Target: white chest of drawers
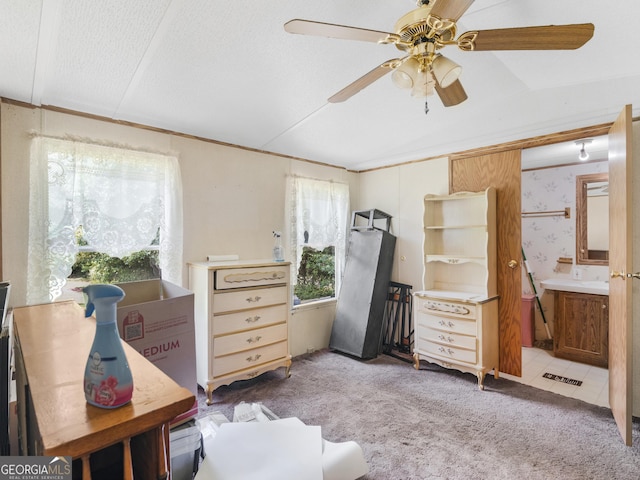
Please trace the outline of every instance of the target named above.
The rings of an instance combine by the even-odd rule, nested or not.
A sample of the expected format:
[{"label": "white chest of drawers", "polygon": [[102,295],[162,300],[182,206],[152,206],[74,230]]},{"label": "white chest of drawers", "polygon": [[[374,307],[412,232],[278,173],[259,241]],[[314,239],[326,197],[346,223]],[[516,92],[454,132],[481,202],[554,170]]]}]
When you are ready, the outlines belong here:
[{"label": "white chest of drawers", "polygon": [[211,404],[213,391],[220,386],[229,384],[235,381],[253,378],[267,371],[285,367],[285,376],[289,376],[291,357],[289,353],[288,338],[290,303],[289,272],[290,264],[286,262],[256,261],[226,261],[222,262],[194,262],[189,264],[189,287],[194,293],[197,381],[207,391],[207,403]]},{"label": "white chest of drawers", "polygon": [[494,370],[494,375],[497,379],[499,374],[498,323],[498,298],[472,300],[464,299],[440,299],[431,296],[426,292],[416,292],[415,330],[414,365],[418,370],[420,358],[441,366],[475,374],[478,379],[478,387],[484,389],[484,378],[487,372]]}]

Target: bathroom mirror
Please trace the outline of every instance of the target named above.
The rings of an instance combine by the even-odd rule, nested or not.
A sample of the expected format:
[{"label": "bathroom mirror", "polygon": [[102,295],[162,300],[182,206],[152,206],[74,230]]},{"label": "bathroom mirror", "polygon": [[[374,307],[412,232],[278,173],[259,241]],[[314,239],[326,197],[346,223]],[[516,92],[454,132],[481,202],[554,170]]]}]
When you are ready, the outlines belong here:
[{"label": "bathroom mirror", "polygon": [[609,220],[608,173],[597,173],[593,174],[576,176],[576,263],[583,265],[608,265],[609,249]]}]

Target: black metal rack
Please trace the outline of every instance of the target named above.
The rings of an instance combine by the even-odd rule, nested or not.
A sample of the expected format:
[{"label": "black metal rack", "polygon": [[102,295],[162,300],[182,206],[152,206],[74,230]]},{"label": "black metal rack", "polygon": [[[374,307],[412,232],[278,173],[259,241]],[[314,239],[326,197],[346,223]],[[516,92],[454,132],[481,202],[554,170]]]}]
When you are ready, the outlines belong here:
[{"label": "black metal rack", "polygon": [[412,302],[411,285],[390,281],[385,310],[383,349],[383,353],[408,361],[412,361],[411,358],[414,332],[412,322]]}]

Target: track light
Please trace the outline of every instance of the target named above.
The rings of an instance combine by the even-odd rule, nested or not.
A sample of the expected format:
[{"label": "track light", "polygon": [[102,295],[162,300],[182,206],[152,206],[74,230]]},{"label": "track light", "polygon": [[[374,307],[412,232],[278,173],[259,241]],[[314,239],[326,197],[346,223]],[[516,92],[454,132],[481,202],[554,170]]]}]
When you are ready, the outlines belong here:
[{"label": "track light", "polygon": [[585,139],[583,140],[575,141],[576,145],[581,146],[579,153],[578,159],[581,161],[585,161],[589,159],[589,155],[585,148],[585,145],[592,143],[592,139]]},{"label": "track light", "polygon": [[582,143],[582,146],[580,150],[579,156],[579,160],[584,161],[585,161],[589,158],[589,154],[586,152],[585,147],[585,143]]}]

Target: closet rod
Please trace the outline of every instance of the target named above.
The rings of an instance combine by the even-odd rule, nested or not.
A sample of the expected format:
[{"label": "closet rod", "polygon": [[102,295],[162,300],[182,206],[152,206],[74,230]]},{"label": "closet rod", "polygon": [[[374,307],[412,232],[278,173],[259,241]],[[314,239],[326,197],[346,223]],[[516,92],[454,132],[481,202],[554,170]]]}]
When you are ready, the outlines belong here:
[{"label": "closet rod", "polygon": [[526,212],[522,212],[522,216],[564,216],[564,218],[570,218],[570,207],[567,207],[563,210],[544,211]]}]

